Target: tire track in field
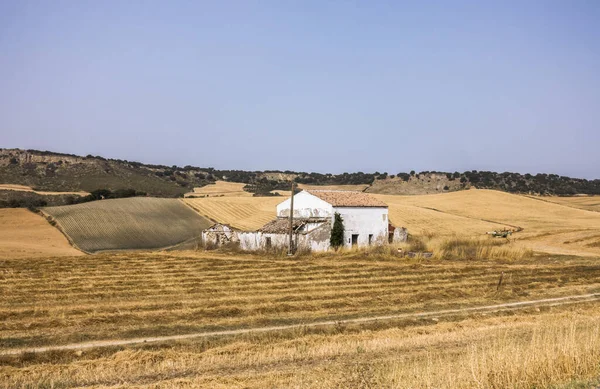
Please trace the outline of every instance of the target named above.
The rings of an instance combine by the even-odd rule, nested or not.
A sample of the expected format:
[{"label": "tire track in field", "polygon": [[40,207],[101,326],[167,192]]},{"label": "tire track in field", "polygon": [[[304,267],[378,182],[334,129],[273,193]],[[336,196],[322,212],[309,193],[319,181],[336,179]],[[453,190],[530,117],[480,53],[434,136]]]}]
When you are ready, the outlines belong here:
[{"label": "tire track in field", "polygon": [[318,321],[306,323],[228,330],[194,333],[178,335],[112,340],[95,341],[62,345],[31,348],[23,348],[1,351],[0,356],[16,355],[23,353],[39,353],[51,351],[80,350],[84,349],[130,345],[137,344],[174,341],[210,337],[228,336],[308,328],[335,326],[347,324],[357,324],[381,321],[404,319],[412,319],[462,314],[496,312],[543,306],[547,307],[596,301],[600,301],[600,293],[590,293],[592,294],[577,295],[507,303],[463,308],[449,309],[416,313],[408,313],[374,316],[349,319]]}]

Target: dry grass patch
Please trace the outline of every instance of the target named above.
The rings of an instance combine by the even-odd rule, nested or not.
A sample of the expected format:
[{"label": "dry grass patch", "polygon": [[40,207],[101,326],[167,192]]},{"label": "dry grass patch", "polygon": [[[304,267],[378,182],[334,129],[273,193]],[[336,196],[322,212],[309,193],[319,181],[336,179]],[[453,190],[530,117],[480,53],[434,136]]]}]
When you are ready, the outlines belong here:
[{"label": "dry grass patch", "polygon": [[211,184],[201,187],[194,188],[194,191],[190,193],[186,193],[185,197],[195,196],[218,197],[224,196],[241,197],[252,197],[252,193],[248,192],[243,189],[246,184],[242,183],[231,182],[223,181],[217,181],[213,184]]},{"label": "dry grass patch", "polygon": [[535,310],[509,315],[478,317],[458,317],[368,328],[338,328],[313,332],[301,330],[278,333],[257,334],[160,345],[144,345],[127,349],[111,349],[63,352],[52,355],[27,355],[5,359],[0,367],[0,375],[5,377],[0,386],[7,388],[34,387],[133,387],[190,388],[194,387],[229,388],[302,388],[514,388],[551,387],[576,380],[586,382],[600,374],[600,312],[596,303],[587,305],[549,308],[539,312]]},{"label": "dry grass patch", "polygon": [[8,190],[19,191],[32,192],[41,195],[67,195],[86,196],[90,194],[89,192],[80,191],[78,192],[69,191],[65,192],[47,191],[38,191],[28,186],[15,184],[0,184],[0,190]]},{"label": "dry grass patch", "polygon": [[230,197],[188,198],[183,201],[195,210],[201,215],[218,222],[228,224],[236,228],[244,230],[255,230],[259,228],[276,217],[276,206],[285,199],[279,196],[277,197]]},{"label": "dry grass patch", "polygon": [[534,197],[541,200],[542,200],[551,202],[562,205],[585,210],[591,211],[600,212],[600,196],[596,195],[597,196],[574,196],[564,197],[552,196]]},{"label": "dry grass patch", "polygon": [[[2,260],[0,266],[4,271],[0,276],[0,348],[14,348],[78,342],[82,341],[168,335],[339,319],[431,310],[460,306],[493,304],[499,302],[578,294],[599,286],[600,267],[592,260],[494,262],[490,261],[428,261],[401,259],[385,254],[354,252],[341,255],[325,255],[299,260],[227,254],[182,252],[178,253],[138,253],[106,254],[69,259],[39,259],[35,261]],[[498,278],[503,271],[506,275],[501,292],[497,290]]]},{"label": "dry grass patch", "polygon": [[72,247],[64,236],[57,229],[52,226],[41,216],[26,209],[0,209],[0,258],[21,258],[59,256],[77,256],[84,254]]}]

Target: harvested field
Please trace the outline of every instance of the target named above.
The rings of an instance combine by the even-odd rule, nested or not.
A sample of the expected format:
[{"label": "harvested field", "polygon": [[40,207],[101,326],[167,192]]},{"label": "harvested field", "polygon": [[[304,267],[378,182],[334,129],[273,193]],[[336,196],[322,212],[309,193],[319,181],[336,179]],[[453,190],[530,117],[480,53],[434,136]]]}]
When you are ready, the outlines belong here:
[{"label": "harvested field", "polygon": [[[600,247],[585,245],[566,245],[562,242],[571,240],[573,234],[594,236],[600,234],[600,213],[586,211],[528,197],[490,190],[473,190],[431,195],[405,196],[391,195],[372,195],[388,204],[389,208],[390,221],[397,226],[407,227],[411,234],[441,236],[484,236],[488,231],[521,227],[525,230],[512,236],[512,240],[516,239],[526,247],[536,250],[557,254],[574,255],[600,256]],[[238,228],[252,230],[260,227],[274,217],[276,205],[286,198],[258,197],[229,197],[209,199],[186,199],[185,201],[201,214],[219,222],[226,223]]]},{"label": "harvested field", "polygon": [[68,192],[42,191],[38,191],[28,186],[23,185],[11,184],[0,184],[0,190],[5,190],[20,191],[31,192],[36,193],[40,195],[67,195],[86,196],[90,194],[90,193],[82,191],[76,192]]},{"label": "harvested field", "polygon": [[[390,205],[390,219],[396,221],[396,212],[404,206],[416,207],[424,211],[433,211],[443,215],[462,218],[462,223],[456,221],[453,225],[428,222],[424,218],[420,223],[420,230],[440,235],[451,233],[460,228],[467,232],[474,226],[483,222],[497,224],[493,226],[488,224],[488,231],[493,229],[521,227],[525,229],[510,238],[534,250],[557,254],[574,255],[584,255],[600,257],[600,248],[587,246],[583,244],[565,244],[564,242],[576,240],[586,236],[595,236],[600,234],[600,213],[567,207],[538,199],[490,190],[472,190],[434,195],[412,196],[400,196],[374,195]],[[476,227],[481,235],[484,231],[481,225]]]},{"label": "harvested field", "polygon": [[353,191],[357,191],[361,192],[370,186],[365,184],[357,185],[317,185],[303,184],[299,184],[298,187],[300,189],[311,190],[332,190]]},{"label": "harvested field", "polygon": [[194,188],[194,191],[190,193],[186,193],[184,197],[197,196],[204,196],[208,197],[217,196],[251,197],[252,197],[252,193],[243,190],[243,187],[247,184],[241,183],[230,182],[224,181],[217,181],[213,184],[210,184],[202,187]]},{"label": "harvested field", "polygon": [[140,249],[162,248],[174,245],[199,236],[203,230],[211,224],[209,220],[199,215],[180,201],[176,199],[142,198],[132,198],[104,200],[74,205],[44,208],[43,212],[51,217],[77,247],[87,252],[95,252],[105,250]]},{"label": "harvested field", "polygon": [[[212,253],[183,252],[103,254],[59,261],[43,259],[28,263],[12,259],[1,261],[0,293],[7,298],[0,301],[0,352],[23,347],[63,344],[98,339],[114,339],[254,327],[405,312],[418,312],[600,291],[600,268],[596,261],[576,258],[541,258],[517,263],[441,261],[400,261],[378,260],[376,256],[322,256],[293,261],[276,258]],[[519,366],[534,367],[523,363],[548,363],[566,357],[565,350],[585,369],[576,371],[562,364],[553,380],[590,379],[598,367],[597,340],[600,309],[597,303],[520,311],[512,314],[464,315],[278,332],[160,344],[4,357],[0,358],[0,387],[37,387],[52,384],[56,387],[129,387],[133,385],[171,387],[427,387],[455,387],[462,378],[470,388],[475,380],[499,379],[496,387],[509,387],[523,379]],[[491,358],[499,361],[503,355],[517,358],[512,366],[507,358],[497,366],[484,364]],[[443,362],[449,365],[432,373],[427,366]],[[497,288],[499,273],[506,274],[502,288]],[[530,346],[544,351],[533,356]],[[534,375],[528,376],[532,384],[539,383]],[[495,369],[511,374],[496,376]]]},{"label": "harvested field", "polygon": [[212,198],[190,198],[182,200],[187,204],[199,213],[199,214],[217,222],[224,223],[243,230],[255,230],[261,227],[268,222],[276,217],[276,206],[286,199],[281,197],[220,197]]},{"label": "harvested field", "polygon": [[0,258],[10,258],[14,259],[38,257],[69,256],[75,256],[84,254],[72,247],[64,236],[57,229],[53,227],[40,215],[32,212],[26,209],[16,208],[14,209],[0,209]]},{"label": "harvested field", "polygon": [[600,196],[572,196],[568,197],[548,196],[544,196],[542,197],[530,197],[537,199],[554,203],[566,206],[590,211],[600,212]]}]

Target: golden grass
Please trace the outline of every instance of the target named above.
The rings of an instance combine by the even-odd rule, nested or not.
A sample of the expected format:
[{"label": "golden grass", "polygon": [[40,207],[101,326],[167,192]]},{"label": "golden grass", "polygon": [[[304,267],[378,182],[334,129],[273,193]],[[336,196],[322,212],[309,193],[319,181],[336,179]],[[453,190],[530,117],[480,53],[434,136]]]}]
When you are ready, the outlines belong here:
[{"label": "golden grass", "polygon": [[483,190],[471,189],[471,190],[432,195],[406,196],[374,195],[391,205],[400,203],[417,207],[435,209],[444,213],[475,220],[485,220],[505,225],[524,227],[526,232],[541,233],[553,231],[560,229],[600,229],[600,214],[591,213],[546,202],[527,197],[491,190]]},{"label": "golden grass", "polygon": [[[247,255],[231,257],[216,253],[179,252],[158,254],[138,253],[89,256],[78,259],[42,259],[28,264],[15,260],[2,261],[0,313],[0,349],[100,339],[192,332],[204,330],[261,326],[280,323],[309,322],[316,319],[357,317],[396,312],[415,312],[588,292],[600,290],[600,268],[594,260],[572,259],[506,262],[486,261],[380,261],[377,256],[323,256],[309,260],[293,261]],[[545,387],[574,379],[586,380],[599,373],[599,343],[600,307],[596,302],[570,306],[523,310],[512,314],[460,315],[372,324],[289,331],[110,349],[56,352],[0,358],[0,388],[39,387],[233,387],[246,388],[281,387],[342,388],[351,387],[414,388],[458,388]],[[505,272],[505,284],[498,292],[497,281],[499,273]]]},{"label": "golden grass", "polygon": [[598,384],[597,378],[600,373],[600,319],[597,314],[590,318],[569,317],[529,326],[520,325],[497,329],[484,338],[469,344],[460,351],[429,353],[425,356],[404,359],[400,361],[390,362],[379,371],[374,381],[386,387],[403,388],[512,388],[516,389],[539,388],[547,388],[576,381],[582,383],[594,381]]},{"label": "golden grass", "polygon": [[76,192],[65,192],[43,191],[38,191],[28,186],[23,185],[11,184],[0,184],[0,190],[6,190],[21,191],[32,192],[41,195],[67,195],[86,196],[90,194],[90,193],[82,191]]},{"label": "golden grass", "polygon": [[217,222],[224,223],[243,230],[255,230],[261,227],[268,222],[276,217],[276,206],[286,199],[282,197],[209,197],[207,198],[189,198],[182,200],[202,215]]},{"label": "golden grass", "polygon": [[318,185],[302,184],[298,184],[298,189],[313,190],[331,190],[354,191],[359,191],[361,192],[370,186],[366,184],[352,185]]},{"label": "golden grass", "polygon": [[170,246],[201,236],[201,231],[211,225],[210,221],[195,212],[177,199],[166,199],[137,197],[131,198],[102,200],[74,205],[43,208],[43,212],[51,217],[77,247],[88,252],[94,252],[104,250],[135,249],[161,248]]},{"label": "golden grass", "polygon": [[252,197],[252,193],[243,190],[243,187],[247,184],[241,183],[222,181],[217,181],[213,184],[211,184],[201,187],[194,188],[194,191],[185,195],[185,197],[194,196],[205,196],[209,197],[216,196],[223,196],[246,197]]},{"label": "golden grass", "polygon": [[562,205],[585,210],[591,211],[600,212],[600,196],[596,195],[597,196],[573,196],[567,197],[549,196],[537,197],[538,199],[551,202]]},{"label": "golden grass", "polygon": [[69,244],[67,240],[57,229],[53,227],[41,216],[26,209],[0,209],[0,258],[23,258],[38,257],[61,256],[74,256],[83,255],[83,253],[75,249]]},{"label": "golden grass", "polygon": [[[314,321],[327,318],[345,318],[442,308],[449,306],[479,304],[510,300],[541,298],[559,294],[574,294],[599,286],[600,270],[591,259],[579,266],[569,261],[547,264],[543,262],[441,261],[381,260],[385,255],[356,253],[340,257],[333,254],[300,261],[269,259],[246,255],[233,257],[212,252],[204,253],[185,252],[169,254],[106,254],[61,260],[41,259],[28,263],[17,260],[2,260],[0,267],[7,270],[0,280],[0,290],[4,298],[0,302],[0,348],[70,343],[82,340],[162,335]],[[498,295],[497,282],[502,271],[506,274],[503,290]]]}]

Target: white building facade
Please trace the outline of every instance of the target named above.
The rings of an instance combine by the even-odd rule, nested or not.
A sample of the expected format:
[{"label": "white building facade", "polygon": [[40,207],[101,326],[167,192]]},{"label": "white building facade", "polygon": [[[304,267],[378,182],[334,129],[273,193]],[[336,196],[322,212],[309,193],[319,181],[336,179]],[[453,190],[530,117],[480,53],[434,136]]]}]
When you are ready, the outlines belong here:
[{"label": "white building facade", "polygon": [[[344,229],[344,247],[356,246],[361,247],[372,245],[380,245],[388,242],[389,230],[388,208],[386,204],[368,194],[360,192],[321,190],[306,190],[294,195],[294,219],[322,219],[329,220],[332,227],[335,213],[339,213],[343,219]],[[288,199],[277,206],[277,218],[289,218],[292,199]]]}]

